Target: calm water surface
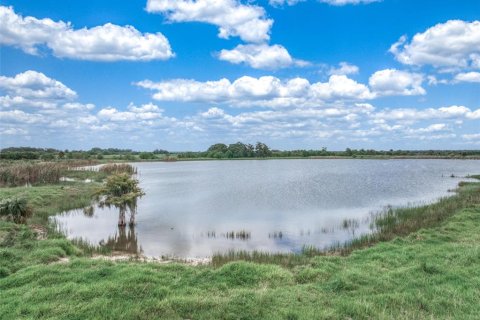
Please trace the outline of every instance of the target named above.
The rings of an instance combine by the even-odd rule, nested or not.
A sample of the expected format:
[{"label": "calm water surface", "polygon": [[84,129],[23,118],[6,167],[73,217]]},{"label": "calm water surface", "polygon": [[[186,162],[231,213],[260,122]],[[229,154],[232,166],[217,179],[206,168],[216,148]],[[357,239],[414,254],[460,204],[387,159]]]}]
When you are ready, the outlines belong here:
[{"label": "calm water surface", "polygon": [[[135,228],[118,229],[117,225],[118,211],[114,208],[95,208],[93,215],[84,214],[84,210],[73,210],[54,217],[60,228],[70,238],[80,238],[94,245],[106,245],[116,250],[142,253],[148,257],[173,256],[182,258],[207,257],[217,252],[225,252],[229,250],[259,250],[271,252],[298,252],[305,244],[321,248],[340,242],[370,231],[370,215],[389,205],[395,206],[428,203],[448,194],[448,190],[456,187],[461,178],[450,178],[452,174],[458,177],[480,173],[480,161],[468,160],[278,160],[252,161],[215,161],[159,163],[134,163],[138,170],[140,183],[146,194],[139,202]],[[342,227],[344,219],[354,219],[354,226]]]}]

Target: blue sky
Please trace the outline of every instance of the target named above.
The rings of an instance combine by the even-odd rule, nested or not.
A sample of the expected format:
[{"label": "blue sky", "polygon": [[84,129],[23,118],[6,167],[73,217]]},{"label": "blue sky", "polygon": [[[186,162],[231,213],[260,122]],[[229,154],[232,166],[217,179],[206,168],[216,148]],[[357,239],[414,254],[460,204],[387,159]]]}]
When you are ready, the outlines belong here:
[{"label": "blue sky", "polygon": [[66,148],[116,147],[150,150],[161,148],[172,150],[202,150],[216,142],[264,142],[277,149],[309,148],[339,150],[346,148],[407,149],[479,149],[480,142],[480,1],[344,0],[292,0],[248,1],[226,0],[58,1],[4,1],[0,8],[0,60],[0,147],[27,146]]}]

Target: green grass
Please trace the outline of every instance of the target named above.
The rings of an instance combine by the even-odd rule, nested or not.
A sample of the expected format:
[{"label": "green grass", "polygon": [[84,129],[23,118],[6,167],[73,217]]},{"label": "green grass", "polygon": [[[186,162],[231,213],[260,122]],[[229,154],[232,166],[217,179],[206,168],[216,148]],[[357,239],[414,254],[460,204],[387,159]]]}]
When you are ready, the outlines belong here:
[{"label": "green grass", "polygon": [[60,212],[76,208],[81,208],[90,204],[92,200],[92,196],[99,185],[98,183],[70,182],[57,183],[58,184],[29,187],[0,188],[0,199],[16,197],[25,198],[33,209],[33,217],[30,219],[29,224],[39,224],[47,226],[47,221],[49,216],[56,214]]},{"label": "green grass", "polygon": [[[305,248],[302,255],[291,255],[293,263],[281,263],[286,256],[278,255],[275,262],[267,255],[255,257],[260,263],[245,261],[224,261],[217,266],[204,266],[194,267],[182,264],[165,265],[154,263],[100,261],[77,256],[81,253],[66,239],[35,240],[29,228],[5,222],[0,223],[0,319],[7,319],[294,319],[478,319],[480,309],[480,183],[463,183],[458,195],[428,207],[404,209],[378,217],[376,223],[387,231],[385,238],[361,244],[347,255],[319,255],[313,248]],[[65,189],[56,190],[57,186],[50,186],[42,191],[29,191],[31,199],[51,192],[60,196]],[[45,216],[55,209],[45,200]],[[70,257],[68,263],[53,263],[63,256]],[[62,187],[80,188],[80,183]],[[10,191],[0,189],[0,196]],[[392,236],[394,230],[402,236]]]}]

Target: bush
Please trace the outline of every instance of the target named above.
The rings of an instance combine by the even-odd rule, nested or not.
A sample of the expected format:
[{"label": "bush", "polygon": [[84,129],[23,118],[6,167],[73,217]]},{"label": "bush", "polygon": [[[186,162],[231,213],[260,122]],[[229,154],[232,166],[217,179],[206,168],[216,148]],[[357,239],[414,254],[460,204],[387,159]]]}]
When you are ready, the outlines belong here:
[{"label": "bush", "polygon": [[0,202],[0,216],[5,216],[9,219],[13,220],[16,223],[25,223],[27,219],[31,216],[32,212],[31,208],[28,205],[26,199],[12,198],[14,199],[5,199]]}]

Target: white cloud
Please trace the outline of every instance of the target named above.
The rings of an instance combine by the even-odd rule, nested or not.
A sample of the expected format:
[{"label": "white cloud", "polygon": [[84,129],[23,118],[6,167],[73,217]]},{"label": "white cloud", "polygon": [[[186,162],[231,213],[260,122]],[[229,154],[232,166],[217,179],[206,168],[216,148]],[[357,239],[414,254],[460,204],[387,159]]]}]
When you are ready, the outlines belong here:
[{"label": "white cloud", "polygon": [[101,61],[138,60],[142,61],[170,59],[174,55],[168,41],[162,33],[153,34],[149,33],[142,34],[132,26],[120,26],[109,23],[92,28],[74,29],[71,24],[62,21],[56,22],[48,18],[40,19],[31,16],[23,17],[15,13],[12,7],[0,6],[0,43],[17,47],[30,54],[38,54],[39,47],[43,45],[51,49],[54,55],[58,57],[84,60]]},{"label": "white cloud", "polygon": [[402,95],[406,96],[415,95],[425,95],[426,93],[425,89],[421,86],[424,79],[424,75],[393,69],[385,69],[374,73],[369,79],[369,84],[373,92],[380,96],[397,95]]},{"label": "white cloud", "polygon": [[460,20],[450,20],[446,22],[438,24],[428,29],[422,33],[417,33],[409,43],[406,36],[402,36],[399,41],[392,45],[390,50],[399,62],[409,65],[430,65],[448,70],[462,68],[478,68],[480,57],[480,21],[467,22]]},{"label": "white cloud", "polygon": [[293,59],[287,50],[283,46],[279,45],[255,44],[249,44],[245,45],[239,45],[231,50],[222,49],[218,56],[220,60],[227,61],[234,64],[246,64],[257,69],[276,69],[294,66],[305,66],[309,64],[301,60]]},{"label": "white cloud", "polygon": [[212,24],[219,27],[219,37],[224,38],[228,38],[232,36],[239,36],[243,41],[256,43],[269,41],[269,35],[273,20],[266,17],[266,12],[262,7],[249,4],[243,4],[237,0],[148,0],[146,8],[147,12],[162,13],[170,22],[200,22]]},{"label": "white cloud", "polygon": [[24,129],[18,128],[8,128],[0,131],[0,135],[24,135],[28,134],[28,131]]},{"label": "white cloud", "polygon": [[146,104],[139,107],[132,104],[128,105],[128,111],[120,111],[117,109],[112,107],[108,107],[100,110],[97,114],[99,118],[106,120],[115,122],[136,121],[140,121],[157,119],[162,117],[163,110],[157,106],[153,104]]},{"label": "white cloud", "polygon": [[463,118],[473,120],[480,119],[480,109],[474,111],[464,106],[458,106],[454,105],[449,107],[431,108],[423,109],[407,108],[387,109],[377,113],[372,117],[378,120],[411,121],[431,120],[438,119],[452,119]]},{"label": "white cloud", "polygon": [[[363,4],[367,4],[375,2],[379,2],[383,0],[319,0],[319,2],[325,3],[331,5],[338,6]],[[305,0],[269,0],[269,4],[273,6],[278,6],[287,5],[291,6],[297,4],[297,3],[307,1]]]},{"label": "white cloud", "polygon": [[282,107],[295,105],[299,106],[306,105],[319,105],[326,101],[339,100],[362,100],[374,98],[367,86],[359,83],[343,75],[332,75],[326,83],[319,82],[311,84],[307,79],[299,78],[284,80],[271,76],[257,78],[246,76],[239,78],[232,82],[226,78],[216,81],[201,82],[193,80],[181,79],[168,80],[156,83],[147,80],[136,83],[138,86],[156,91],[153,96],[154,99],[162,101],[205,102],[223,102],[238,106],[255,106]]},{"label": "white cloud", "polygon": [[439,124],[433,124],[428,126],[424,128],[417,129],[418,132],[426,133],[442,131],[448,130],[448,126],[446,124],[442,123],[437,123]]},{"label": "white cloud", "polygon": [[480,83],[480,72],[469,72],[465,73],[460,73],[455,76],[454,81],[459,82],[469,82]]},{"label": "white cloud", "polygon": [[11,111],[0,111],[0,119],[2,123],[11,122],[25,123],[29,124],[36,123],[40,122],[44,120],[43,116],[38,114],[28,113],[25,112],[20,110],[13,110]]},{"label": "white cloud", "polygon": [[95,105],[93,104],[84,104],[76,102],[72,102],[74,103],[67,103],[63,105],[63,108],[68,110],[87,111],[93,110],[95,107]]},{"label": "white cloud", "polygon": [[480,143],[480,133],[475,133],[477,134],[463,134],[462,137],[463,139],[468,140],[472,140],[479,141]]},{"label": "white cloud", "polygon": [[14,96],[6,95],[4,96],[0,96],[0,109],[7,108],[22,108],[29,107],[40,108],[51,109],[56,107],[58,103],[49,101],[39,100],[26,99],[20,96]]},{"label": "white cloud", "polygon": [[0,76],[0,88],[14,97],[7,96],[2,97],[3,101],[15,101],[15,99],[19,102],[23,100],[32,99],[36,99],[37,101],[58,101],[75,99],[77,96],[76,92],[69,88],[59,81],[52,79],[39,72],[29,70],[12,77]]},{"label": "white cloud", "polygon": [[305,0],[269,0],[269,4],[275,7],[286,5],[292,6],[298,4],[296,3],[307,1]]},{"label": "white cloud", "polygon": [[350,64],[347,62],[340,62],[339,65],[338,69],[333,67],[329,70],[329,74],[332,75],[344,75],[357,74],[359,71],[359,67],[355,65],[351,64]]},{"label": "white cloud", "polygon": [[363,4],[367,4],[383,1],[381,0],[318,0],[321,2],[336,6],[340,6],[353,4],[354,5]]}]

